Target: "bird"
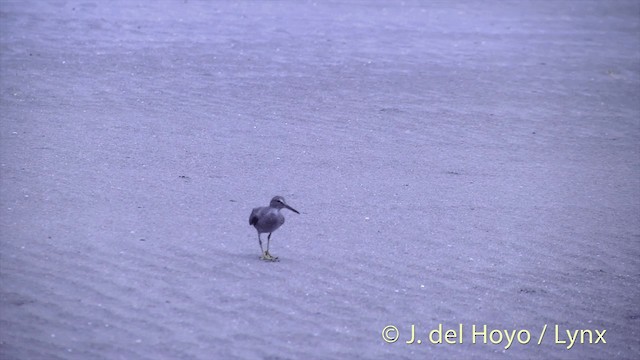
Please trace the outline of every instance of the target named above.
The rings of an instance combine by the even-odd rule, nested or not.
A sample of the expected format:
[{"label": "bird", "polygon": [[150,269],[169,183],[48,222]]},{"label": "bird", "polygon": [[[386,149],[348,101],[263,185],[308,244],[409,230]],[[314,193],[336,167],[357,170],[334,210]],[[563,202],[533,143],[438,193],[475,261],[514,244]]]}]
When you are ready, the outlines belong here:
[{"label": "bird", "polygon": [[[273,256],[269,252],[269,248],[270,238],[273,232],[279,228],[286,220],[281,212],[281,209],[286,208],[298,214],[301,214],[299,212],[287,204],[282,196],[276,196],[271,199],[269,206],[261,207],[257,207],[253,209],[249,218],[249,224],[255,227],[258,233],[259,244],[261,249],[261,259],[267,261],[278,261],[278,257]],[[264,251],[261,238],[261,233],[269,233],[268,237],[267,250]]]}]

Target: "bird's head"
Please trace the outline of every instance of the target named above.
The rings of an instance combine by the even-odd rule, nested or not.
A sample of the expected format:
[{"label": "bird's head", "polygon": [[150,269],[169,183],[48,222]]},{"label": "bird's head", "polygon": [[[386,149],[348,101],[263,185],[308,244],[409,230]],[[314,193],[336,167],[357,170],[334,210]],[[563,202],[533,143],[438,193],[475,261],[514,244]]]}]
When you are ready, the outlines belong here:
[{"label": "bird's head", "polygon": [[299,214],[299,212],[293,208],[286,204],[285,199],[281,196],[276,196],[271,200],[270,204],[270,208],[271,207],[279,209],[286,208],[294,212]]}]

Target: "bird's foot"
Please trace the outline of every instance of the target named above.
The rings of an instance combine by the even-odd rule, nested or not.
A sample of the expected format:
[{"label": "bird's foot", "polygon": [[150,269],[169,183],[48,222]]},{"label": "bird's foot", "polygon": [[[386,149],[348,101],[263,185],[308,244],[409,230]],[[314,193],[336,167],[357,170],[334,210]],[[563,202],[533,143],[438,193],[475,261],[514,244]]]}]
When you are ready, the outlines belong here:
[{"label": "bird's foot", "polygon": [[275,262],[279,261],[277,257],[272,256],[268,251],[265,251],[265,252],[261,257],[262,260],[268,261]]}]

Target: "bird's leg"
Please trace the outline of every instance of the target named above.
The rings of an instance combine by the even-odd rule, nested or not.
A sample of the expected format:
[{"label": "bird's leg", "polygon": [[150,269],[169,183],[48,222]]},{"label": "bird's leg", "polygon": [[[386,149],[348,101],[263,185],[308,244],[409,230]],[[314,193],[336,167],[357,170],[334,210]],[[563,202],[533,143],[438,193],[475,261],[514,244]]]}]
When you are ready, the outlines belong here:
[{"label": "bird's leg", "polygon": [[268,240],[267,251],[264,251],[260,235],[260,233],[258,233],[260,248],[261,246],[261,259],[267,261],[278,261],[276,257],[271,256],[268,251],[269,244],[269,240],[270,236],[269,234]]},{"label": "bird's leg", "polygon": [[259,231],[258,233],[259,243],[261,250],[261,258],[264,259],[266,254],[263,248],[262,242],[261,239]]},{"label": "bird's leg", "polygon": [[265,257],[272,261],[277,261],[278,259],[278,257],[275,257],[270,254],[269,251],[270,238],[272,234],[273,233],[269,233],[268,238],[267,249],[265,253]]}]

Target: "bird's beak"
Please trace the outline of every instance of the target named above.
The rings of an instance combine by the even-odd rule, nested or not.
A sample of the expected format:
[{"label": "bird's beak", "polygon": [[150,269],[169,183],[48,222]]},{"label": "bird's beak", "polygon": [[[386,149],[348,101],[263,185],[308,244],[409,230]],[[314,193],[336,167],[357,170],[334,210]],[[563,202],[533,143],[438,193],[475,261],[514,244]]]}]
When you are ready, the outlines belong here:
[{"label": "bird's beak", "polygon": [[284,204],[285,207],[290,210],[298,214],[301,214],[298,211],[286,204]]}]

